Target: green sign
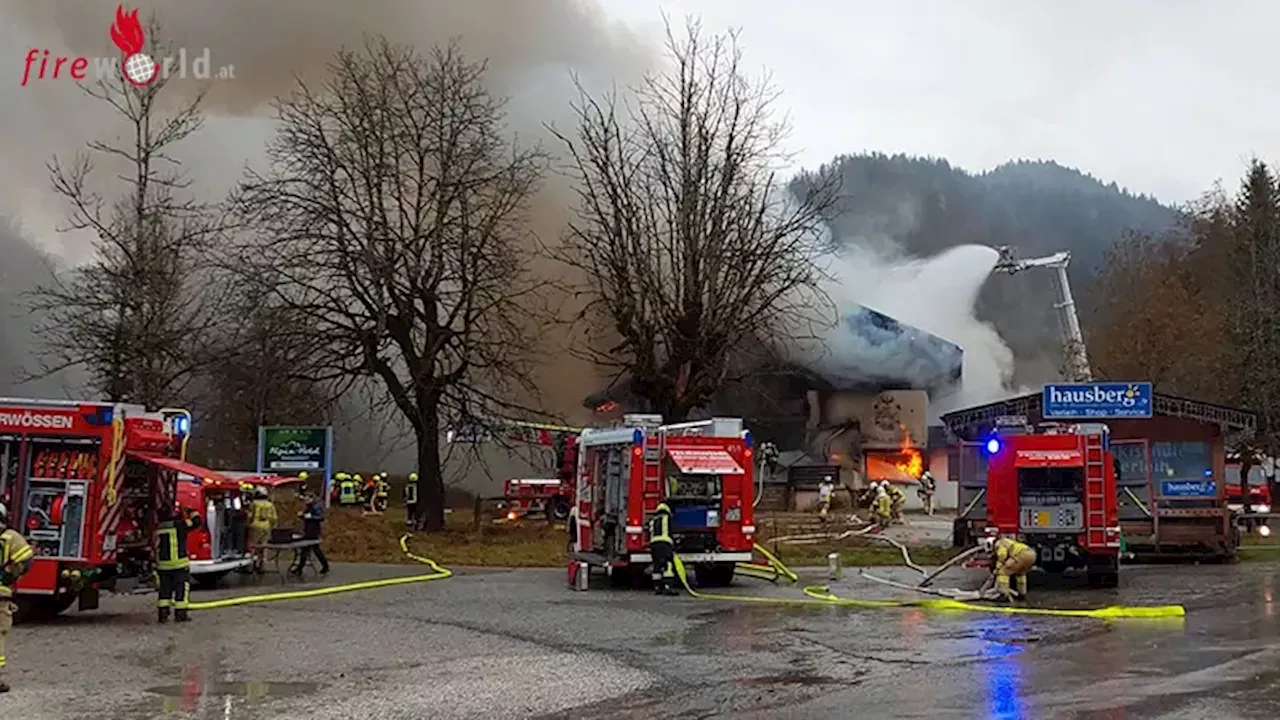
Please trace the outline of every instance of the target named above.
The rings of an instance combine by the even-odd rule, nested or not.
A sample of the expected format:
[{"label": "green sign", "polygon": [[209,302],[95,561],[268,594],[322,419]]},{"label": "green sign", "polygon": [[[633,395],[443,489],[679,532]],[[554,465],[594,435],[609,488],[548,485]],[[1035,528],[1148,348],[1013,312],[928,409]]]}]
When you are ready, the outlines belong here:
[{"label": "green sign", "polygon": [[259,472],[272,473],[295,473],[303,471],[314,472],[327,470],[331,455],[332,429],[327,427],[297,427],[278,426],[259,428]]}]

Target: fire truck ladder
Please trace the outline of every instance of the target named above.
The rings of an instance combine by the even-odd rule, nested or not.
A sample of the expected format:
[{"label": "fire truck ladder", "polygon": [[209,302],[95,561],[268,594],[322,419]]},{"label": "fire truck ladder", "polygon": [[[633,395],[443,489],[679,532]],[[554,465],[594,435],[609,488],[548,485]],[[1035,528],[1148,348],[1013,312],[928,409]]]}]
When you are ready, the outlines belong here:
[{"label": "fire truck ladder", "polygon": [[1107,526],[1105,483],[1105,455],[1101,435],[1088,435],[1084,437],[1085,453],[1085,496],[1087,520],[1087,529],[1090,545],[1103,546],[1107,544],[1106,530]]}]

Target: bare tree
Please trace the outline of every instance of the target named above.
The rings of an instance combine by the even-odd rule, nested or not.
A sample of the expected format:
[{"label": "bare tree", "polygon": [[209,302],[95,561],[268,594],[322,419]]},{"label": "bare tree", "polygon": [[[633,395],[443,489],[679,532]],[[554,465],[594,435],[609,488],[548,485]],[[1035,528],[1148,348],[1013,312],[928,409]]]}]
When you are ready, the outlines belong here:
[{"label": "bare tree", "polygon": [[[55,158],[48,165],[54,189],[72,208],[66,231],[85,231],[93,237],[93,259],[34,291],[30,307],[36,315],[41,359],[37,378],[79,365],[88,371],[92,388],[113,401],[131,401],[155,407],[184,400],[204,357],[197,345],[210,318],[211,304],[202,296],[201,261],[207,240],[218,230],[209,206],[193,199],[185,192],[190,184],[172,153],[176,145],[198,132],[202,125],[199,96],[166,114],[160,105],[168,79],[162,76],[146,87],[135,87],[122,77],[84,87],[89,97],[110,107],[127,129],[121,140],[92,142],[68,165]],[[94,188],[119,182],[128,190],[108,199]],[[107,172],[95,173],[95,157],[107,167]],[[153,23],[148,38],[156,38],[158,29]],[[151,48],[152,57],[165,55]]]},{"label": "bare tree", "polygon": [[271,171],[247,178],[237,200],[246,220],[257,230],[256,247],[244,249],[262,271],[269,268],[279,279],[271,291],[282,303],[314,321],[309,348],[327,380],[376,379],[415,435],[420,482],[419,527],[443,527],[442,427],[497,411],[519,393],[532,397],[532,355],[541,329],[535,315],[539,286],[528,272],[526,209],[542,175],[543,157],[538,151],[517,146],[504,127],[503,103],[484,89],[485,64],[467,61],[453,44],[424,55],[378,37],[361,50],[338,52],[327,83],[314,87],[303,84],[278,103],[280,130],[270,147]]},{"label": "bare tree", "polygon": [[776,336],[803,311],[802,290],[820,302],[818,257],[829,249],[822,239],[823,217],[836,199],[834,175],[818,174],[792,191],[779,176],[788,160],[781,147],[789,126],[773,112],[777,93],[768,82],[754,82],[745,77],[735,35],[706,38],[692,21],[680,40],[667,29],[671,71],[649,77],[622,100],[616,94],[598,98],[581,91],[575,134],[556,134],[567,150],[569,173],[579,189],[579,203],[564,242],[553,253],[581,276],[590,326],[609,329],[590,338],[586,352],[596,363],[630,373],[635,391],[668,419],[679,420],[706,404],[727,379],[733,356]]}]

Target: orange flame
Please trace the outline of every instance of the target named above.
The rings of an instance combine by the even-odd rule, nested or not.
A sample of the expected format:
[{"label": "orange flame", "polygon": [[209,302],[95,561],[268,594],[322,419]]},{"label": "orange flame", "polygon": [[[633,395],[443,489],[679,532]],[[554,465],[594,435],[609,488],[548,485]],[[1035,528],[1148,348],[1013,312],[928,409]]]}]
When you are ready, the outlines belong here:
[{"label": "orange flame", "polygon": [[918,479],[923,471],[923,457],[919,450],[915,448],[910,434],[905,426],[901,426],[903,434],[903,439],[900,445],[901,460],[895,462],[895,466],[898,471],[911,478]]}]

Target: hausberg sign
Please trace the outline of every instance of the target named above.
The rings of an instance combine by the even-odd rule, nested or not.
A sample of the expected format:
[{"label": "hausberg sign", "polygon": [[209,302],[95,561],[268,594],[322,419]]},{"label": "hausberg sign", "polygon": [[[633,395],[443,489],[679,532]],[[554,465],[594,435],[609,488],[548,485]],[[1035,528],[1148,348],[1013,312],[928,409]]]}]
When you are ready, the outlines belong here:
[{"label": "hausberg sign", "polygon": [[1053,384],[1043,386],[1042,415],[1044,419],[1090,419],[1151,418],[1153,414],[1153,388],[1151,383],[1118,383],[1101,382],[1093,383]]}]

